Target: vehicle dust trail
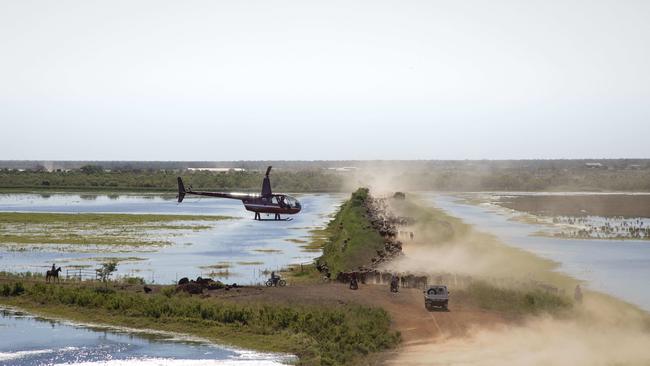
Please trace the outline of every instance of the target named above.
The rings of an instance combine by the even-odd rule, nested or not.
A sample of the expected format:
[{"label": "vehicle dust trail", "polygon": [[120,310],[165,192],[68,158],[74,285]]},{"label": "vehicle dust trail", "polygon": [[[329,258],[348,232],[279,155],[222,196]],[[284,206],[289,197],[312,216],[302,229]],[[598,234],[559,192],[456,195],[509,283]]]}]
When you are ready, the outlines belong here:
[{"label": "vehicle dust trail", "polygon": [[[514,321],[494,322],[489,323],[465,321],[470,327],[464,332],[453,332],[456,317],[461,314],[454,309],[454,287],[451,286],[450,312],[441,316],[441,322],[434,337],[406,344],[385,362],[390,365],[497,365],[501,366],[540,365],[650,365],[650,319],[647,313],[633,306],[606,295],[590,292],[585,293],[584,304],[575,304],[573,308],[557,315],[542,315],[514,316]],[[414,218],[416,223],[401,230],[414,231],[415,239],[403,239],[403,256],[385,265],[385,270],[401,273],[427,274],[431,280],[443,274],[464,276],[473,280],[487,281],[500,287],[525,288],[534,284],[546,284],[570,296],[578,281],[555,271],[557,264],[528,252],[504,245],[494,236],[476,231],[457,218],[447,216],[408,195],[410,203],[393,202],[392,208],[396,214]],[[370,184],[374,191],[392,192],[400,190],[386,180],[376,179]]]},{"label": "vehicle dust trail", "polygon": [[[642,334],[635,334],[617,329],[610,331],[602,329],[592,332],[579,325],[553,321],[532,321],[521,327],[509,327],[498,332],[490,331],[478,331],[469,339],[452,339],[432,345],[411,346],[388,364],[401,365],[550,365],[647,365],[650,360],[650,353],[647,348],[648,338]],[[611,342],[611,338],[615,338],[616,342]]]},{"label": "vehicle dust trail", "polygon": [[434,344],[418,345],[405,347],[395,358],[386,363],[392,365],[489,365],[509,366],[532,365],[556,365],[560,366],[587,365],[595,366],[602,365],[650,365],[650,335],[641,329],[614,327],[605,327],[601,324],[590,324],[568,319],[559,320],[548,317],[531,319],[520,326],[504,326],[497,330],[474,329],[469,337],[447,339]]},{"label": "vehicle dust trail", "polygon": [[[501,365],[646,365],[650,364],[650,321],[646,313],[628,304],[605,295],[588,292],[583,304],[577,304],[567,313],[554,316],[529,316],[509,324],[504,323],[488,328],[478,324],[459,336],[452,335],[443,328],[439,334],[444,335],[426,343],[406,345],[392,358],[385,363],[392,365]],[[404,256],[388,264],[385,269],[398,272],[427,273],[431,279],[442,273],[452,273],[467,276],[477,280],[498,281],[500,287],[525,286],[529,283],[547,282],[564,289],[570,289],[576,284],[575,280],[552,271],[556,264],[523,251],[503,245],[493,236],[477,232],[453,218],[438,216],[434,219],[423,215],[415,218],[421,222],[407,229],[415,231],[415,240],[406,240],[403,247]],[[449,233],[441,235],[440,227],[450,229]],[[453,310],[446,315],[453,319],[455,315]],[[422,220],[433,220],[429,226]],[[441,226],[436,220],[447,222]],[[432,231],[431,225],[439,228]]]}]

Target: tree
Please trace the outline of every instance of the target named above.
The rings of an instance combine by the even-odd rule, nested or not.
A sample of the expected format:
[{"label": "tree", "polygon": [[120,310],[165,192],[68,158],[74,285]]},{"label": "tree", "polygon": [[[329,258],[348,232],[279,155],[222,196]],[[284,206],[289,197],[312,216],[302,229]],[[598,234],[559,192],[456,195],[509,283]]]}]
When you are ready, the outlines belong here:
[{"label": "tree", "polygon": [[86,174],[92,174],[101,173],[105,170],[100,166],[96,165],[92,165],[88,164],[90,165],[85,165],[80,168],[80,171]]},{"label": "tree", "polygon": [[102,264],[101,268],[97,270],[97,274],[104,283],[108,283],[107,282],[112,273],[116,271],[117,269],[117,261],[113,260],[106,262]]}]

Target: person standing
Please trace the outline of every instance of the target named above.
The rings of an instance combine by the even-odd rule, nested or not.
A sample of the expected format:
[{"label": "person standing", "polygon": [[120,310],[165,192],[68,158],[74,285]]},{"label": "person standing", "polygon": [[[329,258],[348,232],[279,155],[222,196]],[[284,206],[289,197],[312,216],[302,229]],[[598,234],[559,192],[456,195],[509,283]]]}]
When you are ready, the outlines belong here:
[{"label": "person standing", "polygon": [[575,301],[579,304],[581,304],[583,299],[583,296],[580,285],[576,285],[574,292],[574,297]]}]

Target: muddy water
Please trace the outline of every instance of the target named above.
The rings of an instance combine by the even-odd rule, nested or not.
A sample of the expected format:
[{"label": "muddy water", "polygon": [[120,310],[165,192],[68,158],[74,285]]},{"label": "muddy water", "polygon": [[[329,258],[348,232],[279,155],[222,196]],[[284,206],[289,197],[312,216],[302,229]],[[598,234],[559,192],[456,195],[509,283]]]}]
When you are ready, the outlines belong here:
[{"label": "muddy water", "polygon": [[434,205],[476,227],[478,230],[495,234],[506,244],[533,252],[538,255],[558,262],[560,265],[558,270],[585,281],[589,288],[610,294],[637,305],[650,312],[650,288],[648,284],[650,280],[650,243],[645,241],[590,239],[565,239],[532,236],[543,228],[539,225],[525,223],[509,220],[513,217],[506,211],[492,206],[464,204],[456,196],[429,194],[428,198]]},{"label": "muddy water", "polygon": [[131,333],[127,331],[113,328],[95,328],[39,318],[6,309],[0,309],[0,366],[73,365],[132,365],[136,366],[157,365],[188,365],[273,366],[280,365],[289,360],[289,355],[265,354],[241,350],[231,349],[208,343],[172,335],[156,333]]},{"label": "muddy water", "polygon": [[[289,222],[257,222],[252,220],[252,213],[245,211],[240,201],[231,200],[186,198],[182,204],[177,204],[173,196],[135,195],[21,194],[0,194],[0,211],[85,213],[89,212],[124,213],[228,215],[239,219],[219,221],[211,229],[187,233],[180,236],[171,235],[165,239],[172,241],[174,245],[144,251],[140,248],[94,248],[83,246],[61,248],[55,245],[18,251],[5,247],[0,247],[0,271],[28,271],[43,272],[54,263],[63,267],[63,276],[76,274],[70,267],[80,265],[96,268],[102,257],[120,257],[133,259],[118,264],[118,275],[142,276],[147,282],[167,284],[184,277],[209,276],[230,283],[247,284],[261,282],[266,278],[265,270],[276,270],[289,264],[310,262],[321,253],[307,251],[295,240],[306,242],[309,238],[310,230],[324,226],[346,196],[342,195],[320,194],[297,195],[304,209]],[[204,267],[227,262],[231,267],[218,270],[219,274]]]}]

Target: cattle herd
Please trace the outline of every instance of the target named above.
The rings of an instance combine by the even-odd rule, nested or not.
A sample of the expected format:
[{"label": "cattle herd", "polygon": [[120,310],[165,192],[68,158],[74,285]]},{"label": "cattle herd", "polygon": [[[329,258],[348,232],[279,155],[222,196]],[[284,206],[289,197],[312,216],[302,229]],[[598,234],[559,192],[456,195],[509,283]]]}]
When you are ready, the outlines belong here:
[{"label": "cattle herd", "polygon": [[366,284],[389,285],[394,275],[398,277],[400,287],[405,288],[418,288],[423,289],[427,286],[428,280],[428,276],[419,276],[412,274],[404,274],[375,270],[369,270],[364,269],[357,271],[339,272],[335,280],[342,283],[350,283],[355,278],[359,283]]},{"label": "cattle herd", "polygon": [[224,289],[227,291],[232,288],[236,288],[241,287],[234,283],[230,285],[221,283],[220,281],[215,281],[209,278],[203,278],[199,276],[196,280],[191,280],[186,277],[181,278],[178,282],[176,289],[177,292],[186,292],[192,294],[201,294],[205,290],[211,290]]},{"label": "cattle herd", "polygon": [[[400,226],[409,225],[415,223],[412,218],[396,216],[392,214],[388,207],[387,198],[374,198],[369,196],[364,202],[365,216],[370,223],[368,228],[372,227],[384,238],[384,248],[376,251],[376,255],[371,258],[371,262],[366,266],[360,266],[357,270],[337,273],[335,280],[342,283],[349,283],[355,280],[363,284],[390,284],[393,276],[398,276],[400,286],[406,288],[425,288],[428,282],[427,277],[413,274],[393,273],[379,270],[380,265],[388,262],[397,257],[402,255],[402,243],[399,238],[404,237],[414,240],[414,232],[397,230]],[[331,274],[326,263],[316,262],[317,269],[327,278],[331,280]],[[402,197],[393,197],[399,199]]]}]

